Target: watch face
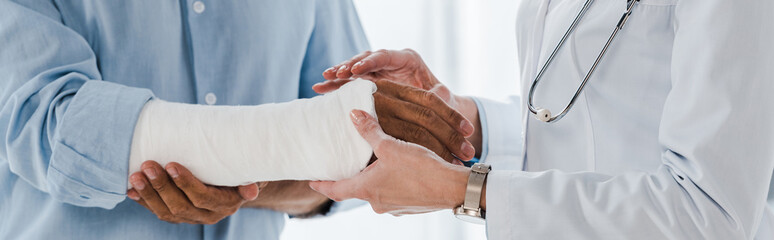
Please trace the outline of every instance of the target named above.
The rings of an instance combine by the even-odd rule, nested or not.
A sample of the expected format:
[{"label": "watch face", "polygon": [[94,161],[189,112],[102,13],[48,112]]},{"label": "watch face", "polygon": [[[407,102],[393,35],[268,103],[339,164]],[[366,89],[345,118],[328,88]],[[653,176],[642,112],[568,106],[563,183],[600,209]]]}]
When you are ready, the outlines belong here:
[{"label": "watch face", "polygon": [[485,224],[485,219],[478,217],[465,214],[456,214],[455,216],[459,219],[464,221],[477,224],[481,224],[481,225]]}]

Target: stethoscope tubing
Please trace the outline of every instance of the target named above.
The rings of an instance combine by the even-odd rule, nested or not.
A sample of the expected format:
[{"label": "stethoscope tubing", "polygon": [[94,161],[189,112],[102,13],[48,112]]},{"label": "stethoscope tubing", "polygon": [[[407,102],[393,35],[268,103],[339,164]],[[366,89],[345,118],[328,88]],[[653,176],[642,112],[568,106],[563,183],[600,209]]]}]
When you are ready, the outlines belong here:
[{"label": "stethoscope tubing", "polygon": [[598,56],[568,104],[558,115],[554,116],[546,109],[534,106],[533,100],[535,91],[538,84],[556,56],[556,55],[570,35],[574,32],[578,24],[591,6],[594,0],[587,0],[583,7],[561,39],[532,83],[528,95],[528,107],[530,112],[536,115],[536,119],[549,123],[555,122],[563,118],[573,106],[593,74],[596,70],[604,56],[619,32],[622,29],[629,18],[636,4],[640,0],[628,0],[627,9],[621,18]]}]

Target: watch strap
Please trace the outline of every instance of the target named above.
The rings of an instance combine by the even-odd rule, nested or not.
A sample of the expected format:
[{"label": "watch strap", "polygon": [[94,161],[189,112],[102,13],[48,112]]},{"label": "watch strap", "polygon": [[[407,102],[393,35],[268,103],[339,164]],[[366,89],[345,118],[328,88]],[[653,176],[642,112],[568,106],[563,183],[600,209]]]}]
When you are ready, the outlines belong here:
[{"label": "watch strap", "polygon": [[485,180],[491,168],[488,164],[476,163],[471,168],[471,172],[469,176],[464,202],[462,207],[466,210],[480,211],[480,203]]}]

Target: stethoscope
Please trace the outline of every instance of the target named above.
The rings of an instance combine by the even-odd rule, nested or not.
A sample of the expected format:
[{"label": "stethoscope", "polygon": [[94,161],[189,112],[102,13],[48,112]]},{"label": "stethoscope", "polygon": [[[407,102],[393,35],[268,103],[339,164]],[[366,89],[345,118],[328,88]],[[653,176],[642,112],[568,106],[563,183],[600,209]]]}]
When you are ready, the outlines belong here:
[{"label": "stethoscope", "polygon": [[632,12],[634,7],[640,0],[627,0],[627,11],[624,13],[611,35],[582,82],[567,106],[556,116],[552,116],[552,113],[547,109],[533,106],[533,97],[536,87],[544,74],[554,59],[557,53],[564,44],[570,34],[574,31],[578,24],[592,4],[595,0],[587,0],[583,7],[546,62],[536,77],[532,82],[529,92],[528,101],[528,107],[530,112],[534,114],[538,120],[548,123],[554,122],[563,118],[572,107],[583,90],[588,81],[594,72],[618,33],[622,29]]}]

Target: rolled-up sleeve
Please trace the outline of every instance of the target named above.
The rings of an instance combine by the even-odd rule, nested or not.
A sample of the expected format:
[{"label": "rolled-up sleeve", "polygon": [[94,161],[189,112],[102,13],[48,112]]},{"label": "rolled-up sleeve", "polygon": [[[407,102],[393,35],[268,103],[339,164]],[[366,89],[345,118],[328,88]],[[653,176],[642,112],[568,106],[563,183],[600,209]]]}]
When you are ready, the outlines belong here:
[{"label": "rolled-up sleeve", "polygon": [[21,179],[40,190],[49,193],[54,199],[70,204],[86,207],[112,208],[125,198],[129,152],[134,125],[143,106],[152,96],[150,90],[129,87],[102,81],[94,53],[85,39],[61,23],[54,5],[40,3],[30,7],[2,0],[0,4],[0,42],[4,46],[0,52],[0,101],[2,108],[0,115],[0,132],[2,139],[0,146],[0,157],[7,161],[11,171]]}]

